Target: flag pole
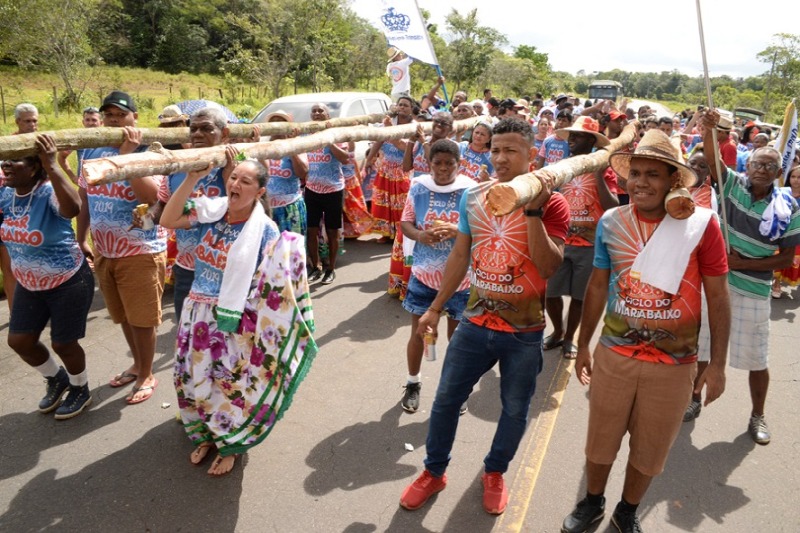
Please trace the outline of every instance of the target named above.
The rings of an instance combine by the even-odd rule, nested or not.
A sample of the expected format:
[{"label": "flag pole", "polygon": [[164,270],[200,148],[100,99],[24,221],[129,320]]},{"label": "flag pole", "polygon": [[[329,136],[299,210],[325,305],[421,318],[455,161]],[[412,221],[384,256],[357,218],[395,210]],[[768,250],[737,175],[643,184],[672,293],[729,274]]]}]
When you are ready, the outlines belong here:
[{"label": "flag pole", "polygon": [[[438,63],[434,65],[438,76],[443,77],[444,76],[438,61],[427,27],[425,27],[425,31],[427,35],[427,40],[431,53],[431,55]],[[449,105],[449,99],[445,84],[442,84],[442,89],[445,100],[446,105]],[[419,7],[417,0],[415,0],[414,3],[416,7],[420,21],[424,21],[421,10]]]},{"label": "flag pole", "polygon": [[[723,222],[723,230],[726,246],[726,250],[729,255],[731,251],[726,209],[725,207],[724,190],[722,180],[722,167],[716,128],[712,128],[712,135],[714,146],[712,151],[715,155],[716,175],[717,183],[719,191],[719,204]],[[697,17],[705,82],[707,97],[707,104],[709,109],[713,109],[712,95],[710,81],[704,37],[700,0],[696,0]]]}]

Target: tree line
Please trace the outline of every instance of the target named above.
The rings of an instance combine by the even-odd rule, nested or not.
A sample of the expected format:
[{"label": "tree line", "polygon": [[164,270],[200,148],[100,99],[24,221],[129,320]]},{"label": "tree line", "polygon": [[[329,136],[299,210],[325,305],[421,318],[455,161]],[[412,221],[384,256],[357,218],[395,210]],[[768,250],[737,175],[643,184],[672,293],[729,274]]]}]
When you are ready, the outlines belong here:
[{"label": "tree line", "polygon": [[[349,7],[348,0],[58,0],[0,0],[0,12],[6,31],[0,33],[0,61],[58,74],[64,86],[62,105],[78,109],[95,65],[149,68],[170,73],[209,73],[222,77],[227,85],[239,83],[262,86],[274,97],[295,92],[330,90],[390,90],[385,73],[387,43],[381,33]],[[592,79],[612,79],[622,83],[628,96],[699,104],[706,99],[702,77],[691,77],[680,72],[638,73],[620,71],[574,74],[552,70],[547,53],[530,43],[507,49],[508,38],[498,30],[480,24],[477,9],[464,13],[452,8],[442,28],[429,23],[431,38],[451,91],[463,89],[476,98],[486,86],[496,94],[511,96],[565,91],[584,95]],[[765,74],[746,78],[716,77],[711,80],[716,106],[733,108],[739,106],[762,108],[773,116],[781,116],[787,99],[797,94],[800,83],[800,35],[777,34],[772,44],[753,58],[764,63]],[[425,94],[438,75],[429,65],[413,64],[412,71],[413,94]]]}]

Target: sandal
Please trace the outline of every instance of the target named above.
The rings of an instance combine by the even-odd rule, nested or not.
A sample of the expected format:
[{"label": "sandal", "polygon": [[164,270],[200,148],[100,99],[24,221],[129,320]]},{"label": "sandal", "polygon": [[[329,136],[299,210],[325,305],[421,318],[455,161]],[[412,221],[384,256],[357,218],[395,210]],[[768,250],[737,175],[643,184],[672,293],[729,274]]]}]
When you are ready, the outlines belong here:
[{"label": "sandal", "polygon": [[[152,385],[144,385],[140,387],[133,387],[131,393],[126,399],[126,403],[130,405],[141,403],[151,398],[158,384],[158,380],[154,377],[153,379]],[[145,393],[137,399],[135,399],[136,395],[140,392]]]},{"label": "sandal", "polygon": [[563,342],[562,352],[562,356],[566,359],[572,360],[577,358],[577,348],[571,341]]},{"label": "sandal", "polygon": [[138,377],[138,375],[131,373],[126,370],[118,374],[112,378],[109,382],[109,386],[113,388],[118,388],[126,385],[135,381]]},{"label": "sandal", "polygon": [[208,472],[209,475],[219,477],[229,474],[233,469],[237,455],[232,455],[224,457],[219,453],[214,460]]},{"label": "sandal", "polygon": [[542,347],[545,351],[553,349],[559,347],[563,345],[563,338],[555,338],[554,334],[551,334],[544,339]]},{"label": "sandal", "polygon": [[211,448],[214,447],[214,444],[210,442],[205,442],[198,445],[193,451],[190,455],[190,461],[193,465],[198,466],[202,463],[207,456]]}]

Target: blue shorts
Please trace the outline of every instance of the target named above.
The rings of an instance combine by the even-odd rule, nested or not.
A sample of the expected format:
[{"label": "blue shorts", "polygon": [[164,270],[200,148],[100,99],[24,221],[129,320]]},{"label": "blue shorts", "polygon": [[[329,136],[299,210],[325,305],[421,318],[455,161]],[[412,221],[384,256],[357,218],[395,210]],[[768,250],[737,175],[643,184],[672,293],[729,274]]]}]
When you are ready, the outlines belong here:
[{"label": "blue shorts", "polygon": [[70,279],[53,289],[38,291],[27,290],[17,282],[14,298],[9,330],[13,334],[40,334],[50,320],[51,324],[51,342],[56,343],[67,343],[83,338],[85,334],[88,313],[93,299],[95,283],[94,278],[88,263],[84,261],[83,265]]},{"label": "blue shorts", "polygon": [[[422,283],[417,278],[412,275],[408,284],[407,292],[405,298],[402,303],[403,308],[415,315],[421,316],[426,312],[433,302],[438,292]],[[462,314],[466,307],[469,297],[469,289],[455,292],[443,307],[444,312],[451,318],[455,320],[461,320]]]}]

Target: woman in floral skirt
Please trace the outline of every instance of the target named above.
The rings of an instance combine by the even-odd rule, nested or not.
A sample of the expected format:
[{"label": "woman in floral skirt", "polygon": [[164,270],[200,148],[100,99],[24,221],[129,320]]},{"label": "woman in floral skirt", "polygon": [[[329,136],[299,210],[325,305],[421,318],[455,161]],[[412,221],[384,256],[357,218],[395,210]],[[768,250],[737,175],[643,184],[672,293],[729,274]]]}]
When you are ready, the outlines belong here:
[{"label": "woman in floral skirt", "polygon": [[[196,228],[199,242],[195,251],[196,273],[178,331],[174,377],[181,417],[186,431],[195,448],[190,457],[191,464],[200,465],[214,446],[219,452],[208,472],[212,476],[226,475],[234,466],[235,457],[263,440],[289,405],[296,388],[306,373],[317,350],[311,335],[313,326],[306,274],[303,238],[285,231],[282,236],[259,202],[265,193],[268,171],[261,163],[248,159],[235,167],[226,182],[227,197],[189,199],[193,187],[210,169],[190,173],[164,208],[160,223],[171,228]],[[235,148],[228,147],[229,162],[236,158]]]}]

